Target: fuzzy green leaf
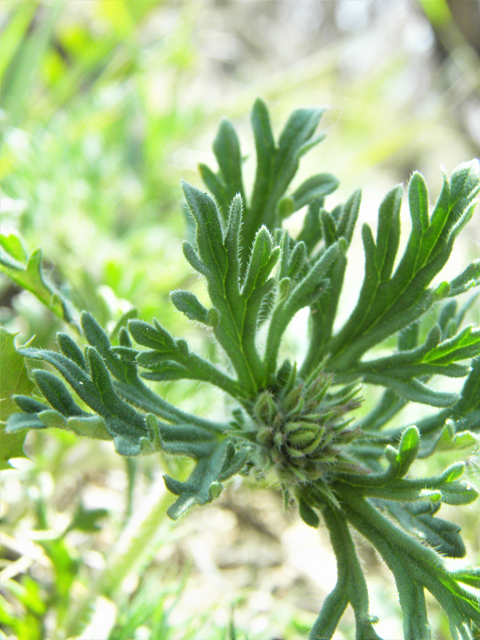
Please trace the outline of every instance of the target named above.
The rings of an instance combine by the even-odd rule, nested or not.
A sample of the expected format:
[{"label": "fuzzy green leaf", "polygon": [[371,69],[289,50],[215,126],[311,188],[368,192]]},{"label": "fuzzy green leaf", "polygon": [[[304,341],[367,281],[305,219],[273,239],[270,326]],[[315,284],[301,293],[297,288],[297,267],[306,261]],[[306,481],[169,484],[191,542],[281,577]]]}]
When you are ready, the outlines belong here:
[{"label": "fuzzy green leaf", "polygon": [[429,334],[424,344],[409,350],[404,350],[396,354],[375,360],[360,363],[357,370],[362,374],[377,373],[401,380],[410,380],[427,375],[439,374],[447,376],[458,377],[466,376],[470,370],[469,366],[456,364],[456,362],[480,355],[480,329],[475,329],[471,324],[457,334],[445,340],[441,340],[442,334],[440,326],[436,325]]},{"label": "fuzzy green leaf", "polygon": [[441,555],[453,558],[463,558],[467,552],[460,534],[461,528],[456,524],[434,516],[441,505],[428,502],[407,503],[402,505],[390,501],[384,505],[388,510],[400,523],[407,530],[414,531]]},{"label": "fuzzy green leaf", "polygon": [[214,201],[205,193],[183,182],[182,186],[187,203],[196,223],[196,242],[199,257],[209,268],[211,273],[216,279],[216,286],[222,288],[220,283],[225,275],[227,264],[225,249],[223,243],[223,236],[221,222],[217,208]]},{"label": "fuzzy green leaf", "polygon": [[26,435],[24,432],[25,429],[43,429],[47,427],[39,418],[36,414],[28,413],[11,413],[8,418],[6,425],[1,425],[2,432],[0,432],[2,439],[1,443],[2,447],[2,455],[5,459],[2,463],[2,468],[5,469],[11,468],[11,465],[5,463],[6,460],[17,457],[26,457],[23,450],[23,445]]},{"label": "fuzzy green leaf", "polygon": [[222,180],[224,185],[227,207],[223,210],[225,217],[228,211],[228,207],[232,199],[239,193],[244,200],[244,191],[242,177],[242,166],[240,144],[235,130],[232,124],[228,119],[224,119],[221,124],[213,144],[213,148],[219,167]]},{"label": "fuzzy green leaf", "polygon": [[293,317],[300,309],[311,304],[326,291],[328,284],[325,277],[331,266],[338,258],[345,249],[345,244],[343,240],[330,247],[311,267],[304,277],[300,279],[285,300],[280,299],[273,312],[268,334],[265,352],[268,371],[273,373],[282,336]]},{"label": "fuzzy green leaf", "polygon": [[140,320],[131,320],[128,325],[128,329],[135,341],[140,344],[151,348],[161,353],[169,354],[175,350],[176,346],[176,342],[168,331],[163,328],[154,320],[154,326]]},{"label": "fuzzy green leaf", "polygon": [[234,397],[242,397],[242,391],[235,380],[225,374],[212,364],[190,351],[187,344],[184,340],[176,340],[154,320],[154,326],[139,320],[131,320],[129,324],[129,330],[134,339],[141,345],[153,347],[153,350],[139,352],[136,356],[136,361],[139,365],[148,369],[148,373],[142,373],[143,378],[155,380],[192,379],[208,382],[221,388]]},{"label": "fuzzy green leaf", "polygon": [[432,389],[416,379],[404,381],[382,374],[367,374],[364,378],[365,382],[385,387],[391,389],[399,396],[408,400],[437,407],[449,407],[455,404],[459,397],[456,393],[437,391]]},{"label": "fuzzy green leaf", "polygon": [[78,417],[66,417],[57,411],[49,410],[38,413],[38,418],[45,427],[62,429],[73,433],[77,435],[94,439],[107,440],[113,440],[112,436],[107,429],[106,424],[104,419],[97,415],[88,414],[84,412],[82,416]]},{"label": "fuzzy green leaf", "polygon": [[327,173],[323,173],[311,177],[304,182],[293,192],[292,196],[295,211],[310,203],[314,199],[322,198],[331,193],[338,188],[339,182],[333,175]]},{"label": "fuzzy green leaf", "polygon": [[50,372],[42,370],[34,370],[33,374],[37,385],[45,398],[54,409],[65,416],[81,416],[86,413],[76,404],[67,388],[60,379]]},{"label": "fuzzy green leaf", "polygon": [[179,497],[172,506],[170,506],[167,512],[170,518],[177,519],[189,509],[196,504],[204,505],[211,502],[220,495],[223,488],[222,484],[218,480],[227,451],[227,443],[225,442],[214,448],[209,455],[199,458],[194,469],[186,482],[181,482],[173,479],[168,476],[164,476],[165,484],[170,491]]},{"label": "fuzzy green leaf", "polygon": [[307,502],[300,498],[299,501],[299,512],[300,516],[305,523],[310,526],[314,528],[318,528],[320,524],[320,520],[316,512],[311,508]]},{"label": "fuzzy green leaf", "polygon": [[[66,357],[53,351],[25,348],[21,350],[22,355],[31,358],[43,360],[54,366],[80,398],[97,414],[104,419],[107,430],[112,437],[121,436],[137,439],[146,432],[143,416],[117,394],[107,368],[102,358],[96,349],[92,347],[86,347],[87,372]],[[69,403],[65,400],[66,388],[63,384],[54,386],[49,378],[49,384],[45,384],[45,389],[58,404],[64,411]],[[73,408],[73,417],[78,416],[78,408],[72,399],[69,406]]]},{"label": "fuzzy green leaf", "polygon": [[181,290],[171,292],[170,296],[171,300],[177,309],[183,313],[190,319],[205,324],[209,324],[208,319],[208,311],[199,301],[195,295],[190,292]]},{"label": "fuzzy green leaf", "polygon": [[[412,179],[409,188],[411,206],[412,229],[404,254],[392,276],[391,273],[398,245],[399,230],[400,188],[391,191],[380,207],[376,244],[369,227],[364,226],[363,234],[366,264],[364,281],[357,305],[346,324],[333,340],[330,347],[337,369],[349,366],[375,344],[405,327],[418,317],[416,309],[418,304],[422,313],[439,298],[449,296],[452,286],[446,283],[436,290],[430,290],[433,295],[429,298],[427,288],[433,278],[446,263],[450,255],[455,237],[472,215],[480,185],[479,162],[472,162],[462,166],[453,172],[450,181],[445,177],[443,190],[427,223],[425,212],[426,195],[422,180],[416,174]],[[463,277],[459,276],[454,288],[463,287]]]}]

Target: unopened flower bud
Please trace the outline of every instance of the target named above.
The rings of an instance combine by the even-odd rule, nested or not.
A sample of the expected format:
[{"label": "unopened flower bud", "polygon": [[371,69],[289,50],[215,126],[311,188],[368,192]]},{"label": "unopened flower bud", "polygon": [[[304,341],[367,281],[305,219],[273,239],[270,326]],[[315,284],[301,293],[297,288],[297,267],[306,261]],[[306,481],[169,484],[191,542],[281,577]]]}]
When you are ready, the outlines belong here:
[{"label": "unopened flower bud", "polygon": [[264,391],[259,397],[255,405],[254,410],[255,415],[258,420],[262,423],[268,425],[272,424],[277,413],[278,413],[278,409],[273,399],[272,394],[268,391]]}]

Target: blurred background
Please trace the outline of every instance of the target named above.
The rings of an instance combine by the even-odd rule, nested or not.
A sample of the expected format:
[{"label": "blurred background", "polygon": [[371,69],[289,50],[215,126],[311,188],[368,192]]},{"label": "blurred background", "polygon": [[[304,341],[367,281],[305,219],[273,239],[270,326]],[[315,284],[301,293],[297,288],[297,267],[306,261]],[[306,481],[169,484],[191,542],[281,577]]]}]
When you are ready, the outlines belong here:
[{"label": "blurred background", "polygon": [[[450,172],[457,164],[480,155],[480,2],[475,0],[13,0],[0,2],[1,163],[1,230],[21,233],[29,250],[41,246],[50,277],[108,327],[133,305],[144,320],[156,317],[175,334],[184,336],[206,353],[212,347],[199,328],[184,321],[169,302],[169,290],[198,287],[198,283],[182,256],[181,243],[187,232],[179,184],[182,178],[200,187],[198,162],[214,163],[211,145],[221,117],[228,116],[238,129],[248,174],[255,165],[248,113],[257,95],[266,100],[277,133],[294,108],[329,105],[322,122],[328,138],[302,161],[299,182],[311,173],[328,171],[340,177],[341,187],[331,198],[331,205],[345,200],[355,188],[363,187],[362,219],[374,222],[378,205],[386,191],[420,169],[436,197],[441,184],[441,164]],[[280,497],[266,489],[232,483],[215,506],[195,511],[174,525],[164,518],[171,498],[164,489],[161,473],[186,474],[188,463],[147,459],[128,464],[104,444],[78,441],[65,434],[29,434],[26,448],[31,460],[17,459],[14,470],[3,472],[1,500],[0,637],[28,640],[79,638],[86,640],[297,640],[305,638],[325,596],[335,583],[335,564],[326,533],[307,528],[294,513],[283,514]],[[35,335],[34,346],[51,347],[62,324],[33,297],[0,275],[0,322],[24,341]],[[372,611],[381,617],[377,632],[391,640],[402,638],[401,617],[393,585],[377,556],[359,540],[370,579]],[[223,410],[222,399],[204,387],[163,382],[161,392],[167,399],[201,415]],[[468,559],[480,563],[478,512],[463,509],[452,514],[470,542]],[[465,230],[458,262],[479,257],[479,213]],[[438,640],[450,638],[445,619],[432,607],[432,621]],[[340,640],[353,638],[353,620],[347,616],[335,637]]]}]

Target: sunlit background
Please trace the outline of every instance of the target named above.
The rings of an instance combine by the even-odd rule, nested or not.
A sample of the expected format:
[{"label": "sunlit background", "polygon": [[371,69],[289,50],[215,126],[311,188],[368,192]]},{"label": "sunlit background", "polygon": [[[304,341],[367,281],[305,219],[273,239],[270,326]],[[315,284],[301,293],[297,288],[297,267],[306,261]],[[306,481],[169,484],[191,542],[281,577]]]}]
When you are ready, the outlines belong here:
[{"label": "sunlit background", "polygon": [[[221,116],[230,117],[239,131],[247,174],[255,168],[248,112],[257,95],[267,101],[277,133],[293,108],[328,105],[322,124],[327,139],[304,159],[299,176],[326,171],[339,176],[341,183],[331,202],[341,202],[360,186],[364,191],[361,216],[373,224],[380,199],[391,187],[420,169],[436,196],[441,183],[440,165],[451,171],[457,164],[480,155],[480,3],[475,0],[181,0],[0,0],[1,229],[20,232],[30,250],[40,246],[52,278],[108,327],[133,305],[146,321],[154,316],[205,354],[213,347],[201,329],[182,319],[169,302],[168,291],[184,287],[201,293],[201,285],[183,259],[180,245],[187,231],[179,184],[182,178],[200,187],[197,163],[215,164],[211,146]],[[335,583],[335,563],[326,533],[306,527],[293,512],[284,514],[280,497],[268,489],[233,482],[215,506],[199,509],[174,525],[164,515],[171,498],[163,486],[162,473],[186,474],[187,462],[148,459],[126,464],[108,445],[78,441],[62,433],[40,433],[26,439],[30,460],[18,459],[14,470],[2,472],[0,579],[0,638],[31,640],[79,638],[83,640],[297,640],[306,637],[325,596]],[[23,342],[34,335],[35,346],[52,346],[61,323],[33,298],[0,276],[0,322]],[[360,541],[371,587],[372,611],[381,617],[377,632],[390,640],[403,638],[400,611],[388,572],[368,546]],[[161,393],[171,401],[203,416],[225,411],[222,397],[198,384],[163,383]],[[456,517],[470,542],[469,558],[480,563],[478,511],[463,509]],[[480,256],[479,213],[465,230],[459,263]],[[432,621],[438,640],[449,640],[447,623],[433,606]],[[354,296],[363,258],[359,245],[349,283]],[[334,638],[352,640],[353,618],[346,616]],[[301,349],[303,342],[292,333],[290,349]]]}]

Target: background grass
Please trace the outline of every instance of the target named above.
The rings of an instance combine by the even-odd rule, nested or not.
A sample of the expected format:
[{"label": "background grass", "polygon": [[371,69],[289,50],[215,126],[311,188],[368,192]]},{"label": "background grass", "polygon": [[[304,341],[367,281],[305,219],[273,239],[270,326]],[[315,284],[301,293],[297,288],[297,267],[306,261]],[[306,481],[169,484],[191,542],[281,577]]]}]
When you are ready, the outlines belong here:
[{"label": "background grass", "polygon": [[[365,185],[362,216],[372,222],[382,195],[396,182],[407,180],[413,169],[421,170],[436,193],[440,184],[440,163],[449,171],[459,163],[480,154],[479,33],[471,28],[479,14],[478,2],[349,0],[328,1],[292,0],[171,0],[2,0],[0,11],[1,148],[0,160],[2,228],[20,232],[30,250],[41,245],[53,279],[103,323],[110,326],[133,305],[147,321],[155,315],[163,325],[207,352],[211,347],[199,328],[185,322],[169,303],[169,290],[200,287],[181,255],[181,241],[188,232],[181,202],[179,178],[200,186],[197,163],[212,162],[211,144],[221,116],[228,115],[238,128],[248,171],[254,172],[248,112],[257,94],[267,100],[277,132],[293,108],[329,104],[323,123],[328,139],[305,159],[298,179],[319,171],[333,172],[342,180],[336,201],[343,201],[356,187]],[[85,640],[225,640],[295,640],[305,636],[335,578],[335,565],[326,534],[306,528],[293,513],[283,514],[279,497],[267,489],[232,483],[216,506],[196,511],[177,524],[167,521],[164,513],[171,500],[162,483],[161,473],[187,474],[188,462],[145,458],[135,464],[123,462],[107,445],[79,441],[62,433],[36,433],[27,437],[28,460],[18,460],[15,470],[4,472],[1,498],[0,635],[21,640],[81,638]],[[61,323],[30,296],[0,277],[0,320],[9,331],[19,331],[19,342],[34,336],[35,346],[51,346]],[[382,619],[378,632],[391,640],[401,637],[401,621],[394,589],[382,564],[365,544],[364,558],[370,580],[373,609]],[[204,386],[169,383],[161,386],[163,396],[203,416],[223,409],[222,399]],[[471,562],[480,563],[478,508],[450,513],[464,527]],[[458,261],[479,257],[479,214],[466,230]],[[436,638],[449,638],[444,618],[433,610]],[[352,620],[346,617],[337,638],[352,638]],[[354,255],[351,279],[363,260],[360,247]],[[291,349],[302,346],[292,333]]]}]

